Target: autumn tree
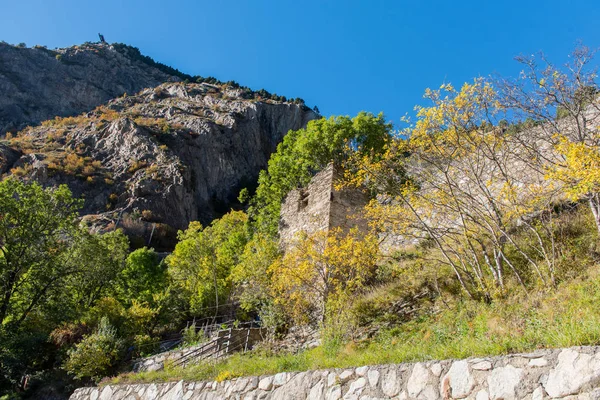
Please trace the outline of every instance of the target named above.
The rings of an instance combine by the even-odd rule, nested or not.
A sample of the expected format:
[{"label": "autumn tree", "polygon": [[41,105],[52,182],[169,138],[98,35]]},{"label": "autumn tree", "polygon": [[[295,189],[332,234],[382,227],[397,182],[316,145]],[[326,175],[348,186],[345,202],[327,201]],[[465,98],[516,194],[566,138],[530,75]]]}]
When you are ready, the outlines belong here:
[{"label": "autumn tree", "polygon": [[[510,274],[524,289],[531,275],[544,284],[554,282],[554,257],[550,244],[552,231],[532,222],[532,216],[551,205],[554,191],[544,180],[544,175],[528,169],[516,155],[521,152],[511,144],[501,130],[492,126],[499,109],[495,91],[489,83],[479,79],[470,84],[466,84],[459,90],[450,85],[444,85],[438,90],[427,90],[425,96],[431,102],[430,106],[417,108],[417,121],[406,133],[408,141],[398,141],[389,146],[383,158],[375,163],[360,158],[357,163],[365,166],[355,177],[355,182],[372,184],[385,193],[370,206],[370,214],[382,231],[392,231],[410,241],[431,242],[436,251],[430,254],[440,264],[450,267],[466,293],[473,297],[492,298],[495,292],[504,290],[506,276]],[[535,239],[525,247],[516,239],[518,222],[522,224]],[[399,176],[389,172],[395,170],[406,171],[407,175]],[[521,260],[525,260],[528,268],[523,269]],[[411,157],[399,157],[408,153]]]},{"label": "autumn tree", "polygon": [[301,234],[293,248],[286,253],[283,259],[276,261],[270,269],[276,301],[284,307],[293,320],[300,323],[326,323],[330,313],[340,311],[340,306],[351,301],[352,295],[356,294],[375,276],[378,251],[378,243],[376,237],[369,235],[362,235],[355,229],[345,235],[339,228],[329,232],[321,231],[310,235]]},{"label": "autumn tree", "polygon": [[600,111],[599,90],[596,71],[593,65],[594,52],[581,45],[571,55],[570,62],[562,68],[555,66],[542,53],[537,57],[517,57],[523,68],[518,79],[497,79],[495,83],[499,90],[499,100],[503,108],[514,114],[515,119],[538,121],[534,129],[521,130],[513,135],[513,140],[519,143],[523,149],[522,157],[530,167],[546,173],[549,179],[562,187],[565,193],[571,200],[586,200],[594,216],[597,228],[600,233],[600,178],[597,171],[600,158],[600,136],[599,125]]}]

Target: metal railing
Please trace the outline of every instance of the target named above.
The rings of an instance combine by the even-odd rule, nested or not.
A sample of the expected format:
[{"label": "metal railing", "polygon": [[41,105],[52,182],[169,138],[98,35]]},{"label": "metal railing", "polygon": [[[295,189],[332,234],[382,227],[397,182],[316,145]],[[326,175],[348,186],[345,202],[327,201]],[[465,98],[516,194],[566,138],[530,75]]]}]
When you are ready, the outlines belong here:
[{"label": "metal railing", "polygon": [[216,360],[229,355],[235,352],[242,351],[244,352],[250,349],[255,342],[252,337],[252,331],[255,330],[262,336],[262,328],[251,327],[239,328],[230,327],[230,329],[219,331],[217,337],[185,353],[180,357],[173,361],[171,365],[175,367],[184,366],[192,362],[196,363],[205,360],[212,359]]},{"label": "metal railing", "polygon": [[[183,348],[181,357],[169,360],[172,366],[184,366],[190,363],[211,359],[217,360],[230,354],[239,351],[246,351],[252,348],[253,344],[257,341],[256,335],[262,338],[263,330],[258,321],[242,322],[230,320],[221,323],[200,325],[195,320],[192,326],[194,326],[197,333],[202,331],[205,338],[209,338],[206,342],[190,347],[187,351]],[[148,345],[160,345],[161,352],[148,357],[133,359],[132,361],[134,368],[145,361],[169,352],[174,348],[183,343],[183,336],[181,333],[165,340],[162,340]]]}]

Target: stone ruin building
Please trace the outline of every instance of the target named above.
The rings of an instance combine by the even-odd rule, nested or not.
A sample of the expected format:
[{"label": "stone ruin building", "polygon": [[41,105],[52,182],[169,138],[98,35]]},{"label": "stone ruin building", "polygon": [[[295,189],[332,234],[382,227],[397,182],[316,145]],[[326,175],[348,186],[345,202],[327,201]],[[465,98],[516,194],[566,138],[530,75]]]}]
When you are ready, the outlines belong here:
[{"label": "stone ruin building", "polygon": [[335,183],[343,174],[342,168],[330,163],[324,170],[315,175],[306,188],[292,190],[286,197],[281,207],[279,230],[281,245],[284,250],[290,248],[299,232],[303,231],[309,234],[321,231],[327,231],[339,227],[346,231],[356,226],[363,231],[367,231],[367,222],[363,216],[363,209],[369,200],[368,195],[364,192],[357,189],[345,188],[338,191],[335,187]]}]

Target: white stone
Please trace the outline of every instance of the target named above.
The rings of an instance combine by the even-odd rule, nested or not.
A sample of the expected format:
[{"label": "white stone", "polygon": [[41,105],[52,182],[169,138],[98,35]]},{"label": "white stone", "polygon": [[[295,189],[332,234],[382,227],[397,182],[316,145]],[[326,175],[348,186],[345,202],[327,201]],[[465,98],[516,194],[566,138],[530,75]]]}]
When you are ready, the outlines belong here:
[{"label": "white stone", "polygon": [[183,381],[179,381],[160,399],[162,400],[183,400]]},{"label": "white stone", "polygon": [[492,365],[490,361],[484,360],[485,361],[480,361],[472,364],[471,367],[474,370],[479,370],[486,371],[492,369]]},{"label": "white stone", "polygon": [[528,366],[535,367],[543,367],[547,365],[548,365],[548,361],[544,358],[534,358],[536,359],[531,359],[528,364]]},{"label": "white stone", "polygon": [[247,385],[249,380],[246,378],[239,378],[234,382],[232,390],[234,392],[243,392]]},{"label": "white stone", "polygon": [[94,388],[90,393],[90,400],[97,400],[99,396],[99,390],[96,388]]},{"label": "white stone", "polygon": [[489,400],[489,396],[487,391],[484,389],[478,391],[475,397],[475,400]]},{"label": "white stone", "polygon": [[430,368],[432,373],[437,377],[438,377],[441,375],[442,369],[441,364],[437,363],[435,363]]},{"label": "white stone", "polygon": [[331,387],[328,391],[326,395],[326,400],[338,400],[342,398],[342,391],[340,386],[336,384],[336,386]]},{"label": "white stone", "polygon": [[231,396],[233,389],[233,385],[231,381],[227,380],[222,382],[222,391],[226,392],[225,393],[225,397],[228,398]]},{"label": "white stone", "polygon": [[354,375],[354,371],[350,370],[344,370],[339,376],[339,381],[340,383],[344,383],[348,381]]},{"label": "white stone", "polygon": [[368,366],[364,366],[362,367],[356,368],[356,370],[355,371],[358,376],[364,376],[366,375],[369,368]]},{"label": "white stone", "polygon": [[370,369],[367,375],[370,386],[375,387],[376,387],[379,380],[380,375],[379,371],[375,369]]},{"label": "white stone", "polygon": [[[474,380],[470,373],[467,361],[462,360],[453,362],[448,372],[445,376],[441,383],[448,381],[452,397],[456,399],[467,397],[473,388],[474,384]],[[443,388],[439,391],[443,392]]]},{"label": "white stone", "polygon": [[258,377],[251,377],[248,385],[246,388],[247,391],[254,390],[258,387],[259,381]]},{"label": "white stone", "polygon": [[99,397],[99,400],[111,400],[113,395],[113,391],[111,387],[112,386],[106,386],[102,391]]},{"label": "white stone", "polygon": [[283,372],[275,375],[273,379],[273,386],[276,387],[282,386],[282,385],[286,383],[288,378],[288,374],[284,372]]},{"label": "white stone", "polygon": [[397,395],[400,390],[399,385],[397,381],[397,373],[395,369],[391,369],[386,373],[382,379],[382,390],[385,395],[391,397]]},{"label": "white stone", "polygon": [[543,400],[544,398],[544,391],[542,387],[540,386],[535,389],[532,395],[532,396],[531,400]]},{"label": "white stone", "polygon": [[332,372],[328,374],[327,379],[327,384],[329,388],[337,383],[337,374],[333,372]]},{"label": "white stone", "polygon": [[265,391],[271,390],[271,389],[273,386],[273,377],[269,376],[267,376],[259,381],[258,388]]},{"label": "white stone", "polygon": [[430,379],[430,373],[428,368],[422,363],[418,363],[414,365],[414,366],[411,374],[408,381],[407,386],[408,395],[414,398],[418,398],[419,396],[424,390],[428,384]]},{"label": "white stone", "polygon": [[357,392],[362,392],[362,389],[366,386],[367,382],[365,378],[361,377],[355,381],[351,383],[350,387],[347,393],[353,394]]},{"label": "white stone", "polygon": [[511,400],[516,398],[516,386],[520,383],[523,372],[523,370],[510,365],[503,367],[494,369],[487,378],[489,393],[492,400],[502,399],[505,400]]},{"label": "white stone", "polygon": [[544,387],[549,396],[553,398],[562,397],[573,394],[577,394],[580,389],[588,383],[596,381],[600,378],[600,363],[598,359],[588,354],[581,354],[571,349],[565,349],[559,354],[557,366],[549,373],[548,378]]},{"label": "white stone", "polygon": [[156,399],[158,395],[158,389],[156,385],[157,384],[150,384],[146,389],[141,399],[148,400]]},{"label": "white stone", "polygon": [[318,400],[322,399],[325,387],[323,381],[319,381],[316,385],[312,387],[307,398],[307,400]]}]

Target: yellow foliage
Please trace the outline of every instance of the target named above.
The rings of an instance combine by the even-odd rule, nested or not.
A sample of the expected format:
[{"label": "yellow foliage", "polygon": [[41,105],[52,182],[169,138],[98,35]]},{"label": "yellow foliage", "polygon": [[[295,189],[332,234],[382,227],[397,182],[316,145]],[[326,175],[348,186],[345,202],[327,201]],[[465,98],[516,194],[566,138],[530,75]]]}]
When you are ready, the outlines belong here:
[{"label": "yellow foliage", "polygon": [[301,234],[294,248],[287,252],[283,259],[276,261],[270,268],[277,303],[283,305],[293,319],[302,323],[314,322],[314,319],[324,320],[331,306],[342,303],[337,300],[343,297],[348,299],[350,295],[359,291],[375,275],[378,252],[378,243],[376,237],[371,235],[362,236],[356,229],[345,235],[339,228],[327,233],[322,231],[309,235]]},{"label": "yellow foliage", "polygon": [[556,180],[565,184],[564,191],[572,201],[576,201],[591,194],[600,192],[600,147],[581,142],[573,142],[562,136],[556,147],[557,151],[564,156],[564,162],[548,169],[547,178]]}]

